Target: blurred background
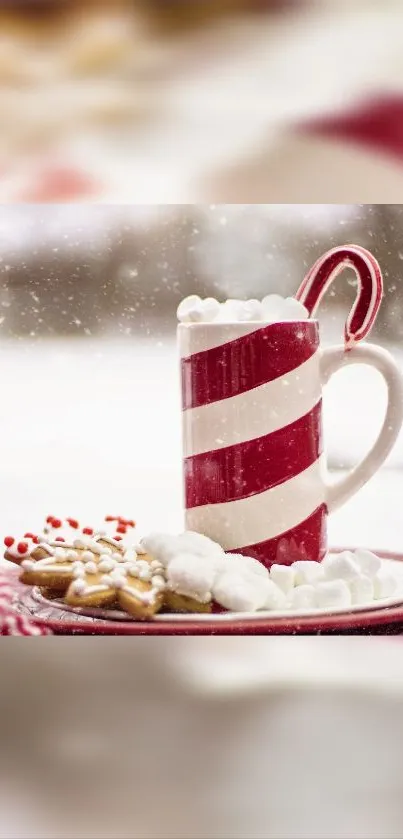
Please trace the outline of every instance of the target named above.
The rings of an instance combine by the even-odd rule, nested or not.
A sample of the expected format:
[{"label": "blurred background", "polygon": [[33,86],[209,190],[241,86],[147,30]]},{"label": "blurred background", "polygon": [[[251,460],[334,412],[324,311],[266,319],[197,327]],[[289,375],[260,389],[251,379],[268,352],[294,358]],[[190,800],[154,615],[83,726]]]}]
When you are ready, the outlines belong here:
[{"label": "blurred background", "polygon": [[403,53],[402,49],[403,7],[401,0],[202,0],[28,0],[0,0],[0,200],[4,202],[86,201],[128,203],[161,203],[187,201],[338,201],[399,202],[402,190]]},{"label": "blurred background", "polygon": [[[403,368],[403,205],[206,204],[202,205],[93,205],[33,205],[0,207],[0,314],[1,370],[4,397],[0,409],[2,436],[2,478],[0,490],[4,531],[36,530],[46,515],[74,516],[96,522],[107,513],[136,517],[141,531],[160,529],[176,530],[182,527],[181,441],[179,381],[175,339],[177,305],[184,296],[196,292],[202,296],[261,297],[270,292],[294,295],[308,268],[327,248],[353,241],[374,251],[382,266],[385,279],[385,297],[371,339],[389,349]],[[383,381],[375,370],[361,366],[348,368],[335,376],[327,387],[325,397],[325,433],[330,467],[338,476],[358,462],[371,447],[383,420],[387,397]],[[403,434],[383,470],[345,507],[331,518],[331,543],[402,549],[400,494],[403,466]],[[356,293],[355,276],[346,271],[329,291],[319,310],[323,344],[342,342],[344,323]]]},{"label": "blurred background", "polygon": [[[49,638],[37,644],[16,638],[1,648],[0,711],[0,839],[401,839],[403,832],[401,743],[403,680],[401,640],[394,638],[350,638]],[[270,292],[293,295],[314,259],[333,245],[354,241],[373,250],[385,271],[385,297],[372,339],[390,350],[403,367],[402,323],[403,205],[316,204],[0,205],[0,373],[2,378],[0,503],[3,535],[38,529],[49,513],[97,524],[106,513],[136,517],[139,535],[150,530],[181,530],[182,517],[179,373],[175,344],[176,308],[183,295],[262,296]],[[325,391],[325,422],[330,466],[337,477],[353,465],[372,444],[385,411],[385,389],[376,372],[362,367],[337,374]],[[385,467],[330,523],[331,543],[402,549],[401,499],[403,448],[402,438]],[[323,343],[341,342],[345,320],[356,291],[354,274],[344,273],[328,293],[319,312]]]}]

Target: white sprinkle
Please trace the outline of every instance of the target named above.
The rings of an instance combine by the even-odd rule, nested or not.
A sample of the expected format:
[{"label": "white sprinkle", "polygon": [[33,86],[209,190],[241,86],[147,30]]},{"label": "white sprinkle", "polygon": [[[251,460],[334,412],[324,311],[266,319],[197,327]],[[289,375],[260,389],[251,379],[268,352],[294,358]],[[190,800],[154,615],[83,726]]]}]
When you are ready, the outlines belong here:
[{"label": "white sprinkle", "polygon": [[113,587],[117,589],[121,589],[125,587],[127,583],[127,579],[123,576],[116,574],[111,575],[111,577],[113,585]]},{"label": "white sprinkle", "polygon": [[73,592],[78,595],[83,595],[85,592],[87,587],[85,581],[82,579],[75,579],[72,585],[73,591]]},{"label": "white sprinkle", "polygon": [[88,562],[85,567],[85,573],[92,574],[96,574],[97,572],[97,565],[92,561],[93,562]]},{"label": "white sprinkle", "polygon": [[112,571],[116,568],[116,562],[108,557],[101,557],[101,559],[98,566],[99,570],[99,571],[108,573]]},{"label": "white sprinkle", "polygon": [[86,550],[82,553],[81,558],[84,563],[92,562],[94,558],[92,551]]}]

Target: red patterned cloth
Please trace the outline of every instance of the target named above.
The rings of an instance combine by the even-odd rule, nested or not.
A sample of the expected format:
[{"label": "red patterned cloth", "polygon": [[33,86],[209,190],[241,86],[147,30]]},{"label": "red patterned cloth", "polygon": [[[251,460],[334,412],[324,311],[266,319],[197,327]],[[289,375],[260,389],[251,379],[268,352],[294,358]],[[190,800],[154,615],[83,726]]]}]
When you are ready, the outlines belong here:
[{"label": "red patterned cloth", "polygon": [[7,573],[0,573],[0,636],[42,636],[52,634],[50,630],[44,627],[38,625],[27,617],[16,612],[13,607],[13,602],[14,592],[12,583],[12,579]]}]

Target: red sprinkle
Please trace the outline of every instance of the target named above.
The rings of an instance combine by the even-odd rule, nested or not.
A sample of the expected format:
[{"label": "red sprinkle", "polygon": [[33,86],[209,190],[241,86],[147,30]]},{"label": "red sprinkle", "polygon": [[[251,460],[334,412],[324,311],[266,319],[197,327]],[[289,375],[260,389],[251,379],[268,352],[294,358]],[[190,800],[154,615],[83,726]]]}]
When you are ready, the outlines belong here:
[{"label": "red sprinkle", "polygon": [[127,529],[125,525],[120,524],[117,528],[117,533],[126,534]]},{"label": "red sprinkle", "polygon": [[122,541],[122,537],[120,536],[116,536],[114,537],[115,541]]},{"label": "red sprinkle", "polygon": [[79,525],[78,521],[74,519],[70,518],[68,518],[67,521],[70,526],[75,529],[78,529]]},{"label": "red sprinkle", "polygon": [[28,552],[28,544],[24,542],[20,542],[17,546],[17,550],[19,554],[24,554]]},{"label": "red sprinkle", "polygon": [[5,536],[4,542],[5,546],[9,548],[10,547],[14,544],[15,540],[13,537],[9,536],[7,536],[6,538]]},{"label": "red sprinkle", "polygon": [[62,526],[62,522],[60,519],[54,518],[51,520],[52,527],[56,529],[61,527]]},{"label": "red sprinkle", "polygon": [[35,544],[40,544],[40,540],[38,536],[34,536],[33,535],[32,540]]},{"label": "red sprinkle", "polygon": [[116,520],[118,521],[120,525],[123,525],[127,527],[135,527],[135,522],[132,520],[128,520],[122,517],[118,517]]},{"label": "red sprinkle", "polygon": [[28,532],[24,534],[24,538],[33,538],[34,536],[34,534],[30,532]]},{"label": "red sprinkle", "polygon": [[57,537],[55,540],[55,541],[63,543],[65,542],[65,539],[61,537]]},{"label": "red sprinkle", "polygon": [[94,532],[93,529],[86,527],[88,528],[83,528],[83,534],[88,535],[93,535]]},{"label": "red sprinkle", "polygon": [[105,517],[105,521],[108,522],[118,521],[118,517],[110,516],[109,515]]},{"label": "red sprinkle", "polygon": [[53,516],[48,516],[46,520],[46,523],[50,523],[49,524],[53,522],[54,518]]}]

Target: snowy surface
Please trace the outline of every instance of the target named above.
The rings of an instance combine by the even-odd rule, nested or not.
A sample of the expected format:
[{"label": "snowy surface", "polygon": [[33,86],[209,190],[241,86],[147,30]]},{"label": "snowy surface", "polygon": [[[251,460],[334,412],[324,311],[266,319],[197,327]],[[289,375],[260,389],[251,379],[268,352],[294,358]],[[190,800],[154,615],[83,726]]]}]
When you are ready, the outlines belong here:
[{"label": "snowy surface", "polygon": [[[179,530],[182,526],[181,446],[179,379],[174,337],[170,335],[160,340],[69,339],[3,341],[0,347],[1,369],[4,399],[0,410],[2,436],[0,497],[2,513],[2,534],[37,528],[47,514],[77,516],[91,524],[109,513],[136,517],[141,532],[152,530]],[[332,467],[350,466],[362,456],[371,444],[381,423],[385,404],[385,396],[377,374],[363,367],[349,369],[337,375],[326,389],[325,408],[325,427]],[[397,466],[403,467],[403,436],[387,465],[357,496],[332,518],[330,532],[332,544],[365,544],[371,547],[399,548],[403,543],[401,532],[401,473]]]}]

